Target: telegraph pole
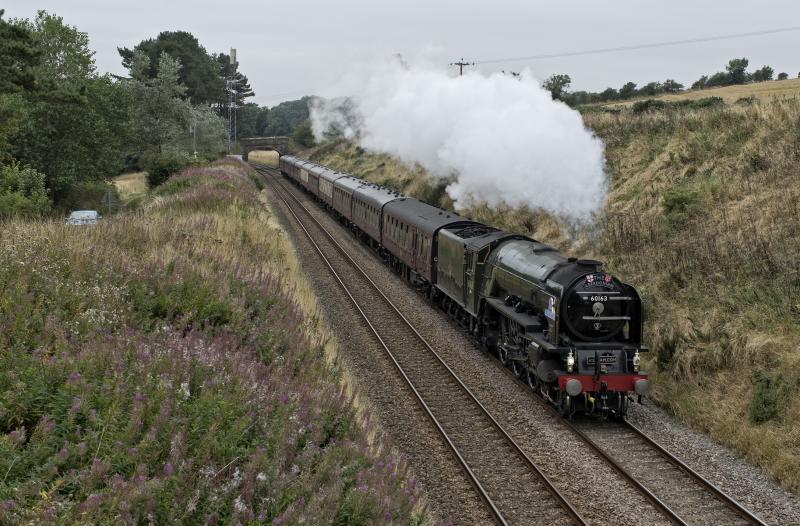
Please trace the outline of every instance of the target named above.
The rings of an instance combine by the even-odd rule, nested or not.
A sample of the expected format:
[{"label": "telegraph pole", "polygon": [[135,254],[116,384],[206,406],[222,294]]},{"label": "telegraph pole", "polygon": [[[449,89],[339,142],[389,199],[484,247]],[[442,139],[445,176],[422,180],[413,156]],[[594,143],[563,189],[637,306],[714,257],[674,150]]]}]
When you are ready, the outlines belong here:
[{"label": "telegraph pole", "polygon": [[459,76],[463,76],[463,67],[466,66],[474,65],[477,63],[473,62],[465,62],[464,58],[463,57],[456,62],[455,62],[448,64],[451,66],[458,66],[459,68]]},{"label": "telegraph pole", "polygon": [[237,87],[238,81],[236,78],[236,72],[238,65],[236,58],[236,48],[231,48],[230,59],[231,71],[230,75],[226,80],[226,90],[228,94],[228,122],[229,126],[228,141],[228,153],[231,154],[231,147],[236,141],[236,125],[237,93],[238,95]]}]

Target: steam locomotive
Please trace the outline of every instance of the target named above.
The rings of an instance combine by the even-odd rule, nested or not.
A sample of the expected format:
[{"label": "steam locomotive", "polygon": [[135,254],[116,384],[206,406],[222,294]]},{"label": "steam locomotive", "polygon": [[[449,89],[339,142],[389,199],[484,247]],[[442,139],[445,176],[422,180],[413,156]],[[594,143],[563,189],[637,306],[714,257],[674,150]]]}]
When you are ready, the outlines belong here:
[{"label": "steam locomotive", "polygon": [[527,384],[556,406],[562,415],[570,417],[577,412],[623,418],[632,395],[644,396],[649,390],[648,374],[640,370],[640,355],[648,349],[642,344],[643,306],[636,289],[604,271],[599,261],[564,257],[552,247],[518,234],[505,232],[395,192],[390,189],[294,156],[281,156],[279,163],[281,173],[309,192],[380,253],[387,262],[450,315]]}]

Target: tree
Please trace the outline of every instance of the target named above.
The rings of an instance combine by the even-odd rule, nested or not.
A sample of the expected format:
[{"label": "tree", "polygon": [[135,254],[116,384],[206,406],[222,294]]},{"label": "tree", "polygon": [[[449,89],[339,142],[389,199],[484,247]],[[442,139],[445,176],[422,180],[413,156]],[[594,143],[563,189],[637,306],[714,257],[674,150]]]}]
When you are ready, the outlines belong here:
[{"label": "tree", "polygon": [[788,78],[788,73],[784,72],[780,72],[777,78],[777,80],[787,80]]},{"label": "tree", "polygon": [[261,107],[254,103],[247,103],[238,109],[237,120],[237,127],[240,137],[254,137],[261,136],[266,124],[266,115],[268,111],[266,107]]},{"label": "tree", "polygon": [[[234,81],[236,92],[234,100],[237,106],[241,106],[245,104],[245,99],[255,96],[255,94],[249,83],[247,77],[238,71],[238,62],[232,65],[229,55],[222,53],[213,56],[219,68],[219,75],[224,80],[230,79]],[[217,104],[218,112],[222,115],[228,102],[228,92],[224,90],[219,94]]]},{"label": "tree", "polygon": [[29,167],[21,167],[19,163],[13,162],[9,165],[0,167],[0,219],[6,219],[14,217],[22,217],[26,218],[43,217],[50,211],[51,205],[45,184],[45,175]]},{"label": "tree", "polygon": [[571,84],[571,78],[565,74],[554,74],[545,80],[542,85],[543,88],[551,93],[552,98],[555,100],[562,100],[566,94],[567,90]]},{"label": "tree", "polygon": [[10,23],[2,19],[5,10],[0,9],[0,93],[17,93],[21,91],[32,91],[35,86],[35,78],[34,69],[39,62],[40,54],[34,43],[30,30],[26,25],[16,22]]},{"label": "tree", "polygon": [[39,64],[40,54],[34,44],[32,36],[27,27],[17,22],[10,23],[2,19],[4,11],[0,9],[0,162],[8,162],[12,157],[10,140],[17,134],[21,124],[27,116],[29,107],[23,95],[33,93],[35,87],[35,79],[34,68]]},{"label": "tree", "polygon": [[296,127],[292,135],[293,141],[300,146],[308,148],[314,146],[314,137],[310,121],[306,120]]},{"label": "tree", "polygon": [[679,83],[672,79],[667,79],[662,85],[662,89],[664,93],[676,93],[684,89],[684,84]]},{"label": "tree", "polygon": [[255,136],[266,136],[267,124],[268,126],[269,111],[267,107],[262,107],[260,110],[256,118],[255,125]]},{"label": "tree", "polygon": [[707,75],[703,75],[696,81],[691,85],[691,89],[693,90],[704,89],[707,85],[709,78]]},{"label": "tree", "polygon": [[661,83],[653,81],[647,84],[640,89],[640,94],[648,96],[654,96],[659,94],[663,92],[663,87]]},{"label": "tree", "polygon": [[226,124],[211,107],[204,105],[191,106],[191,117],[194,134],[180,134],[181,139],[178,143],[178,148],[182,151],[187,152],[192,151],[192,147],[196,148],[196,151],[206,157],[214,157],[224,151],[228,136]]},{"label": "tree", "polygon": [[290,135],[296,127],[309,118],[309,104],[313,98],[304,96],[302,99],[291,101],[283,102],[269,109],[266,121],[266,126],[259,135],[268,136],[279,136]]},{"label": "tree", "polygon": [[710,76],[706,82],[706,87],[716,87],[730,85],[730,77],[729,73],[725,72],[718,72]]},{"label": "tree", "polygon": [[20,22],[30,34],[39,55],[39,61],[33,68],[36,92],[26,93],[27,115],[16,137],[12,140],[14,157],[46,175],[47,186],[56,202],[77,182],[101,181],[117,174],[121,166],[123,144],[127,136],[127,99],[121,86],[109,77],[97,74],[87,35],[64,23],[62,18],[40,10],[35,20]]},{"label": "tree", "polygon": [[130,71],[131,80],[127,84],[133,102],[131,120],[133,124],[135,145],[137,150],[144,153],[164,153],[165,150],[175,146],[180,135],[189,128],[191,121],[191,105],[182,98],[188,89],[180,83],[180,66],[178,61],[164,51],[159,58],[156,77],[150,79],[151,59],[143,50],[136,50],[131,60]]},{"label": "tree", "polygon": [[749,64],[749,60],[745,58],[741,58],[739,59],[731,59],[726,67],[726,69],[728,76],[728,84],[735,85],[748,83],[749,79],[746,70]]},{"label": "tree", "polygon": [[754,82],[761,82],[768,81],[773,79],[774,71],[770,66],[765,65],[761,68],[753,72],[750,79]]},{"label": "tree", "polygon": [[150,59],[148,68],[143,72],[147,77],[153,79],[158,76],[161,57],[165,52],[180,62],[179,78],[180,82],[185,88],[185,95],[195,104],[208,104],[217,103],[225,89],[224,79],[220,75],[219,65],[216,60],[212,57],[192,34],[184,31],[167,32],[160,33],[155,39],[143,40],[132,49],[124,48],[117,48],[124,66],[129,69],[133,66],[136,50],[141,52]]},{"label": "tree", "polygon": [[620,88],[619,93],[620,99],[627,99],[635,96],[637,92],[637,85],[632,82],[628,82]]},{"label": "tree", "polygon": [[619,92],[615,89],[610,87],[600,93],[600,97],[602,101],[608,101],[615,100],[619,98]]},{"label": "tree", "polygon": [[137,50],[131,60],[130,78],[125,84],[132,100],[130,120],[132,124],[134,152],[142,155],[146,164],[156,173],[151,182],[160,183],[174,169],[183,165],[194,148],[202,155],[218,154],[222,149],[227,136],[225,124],[210,106],[202,104],[194,106],[184,99],[187,89],[180,81],[180,62],[165,52],[159,58],[158,73],[155,78],[150,78],[148,73],[151,68],[150,59],[144,52]]}]

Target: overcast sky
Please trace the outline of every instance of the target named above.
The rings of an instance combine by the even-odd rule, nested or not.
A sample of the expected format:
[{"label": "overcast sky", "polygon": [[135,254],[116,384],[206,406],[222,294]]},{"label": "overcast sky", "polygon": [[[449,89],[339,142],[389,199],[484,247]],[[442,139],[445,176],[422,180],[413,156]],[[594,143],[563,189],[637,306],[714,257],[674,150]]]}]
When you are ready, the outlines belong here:
[{"label": "overcast sky", "polygon": [[[66,22],[89,34],[100,71],[124,74],[116,47],[130,47],[165,30],[185,30],[194,34],[210,53],[237,48],[240,69],[250,80],[258,103],[270,105],[307,94],[321,93],[356,61],[400,53],[407,57],[425,53],[446,68],[448,62],[461,58],[477,61],[645,44],[800,26],[800,3],[795,0],[729,0],[725,2],[702,0],[673,0],[669,1],[623,0],[558,2],[534,0],[451,1],[417,0],[347,0],[325,1],[298,0],[156,1],[116,2],[109,0],[5,0],[6,17],[32,17],[39,8],[63,16]],[[569,74],[573,80],[572,89],[599,90],[631,80],[639,84],[671,77],[687,85],[706,73],[721,70],[729,58],[747,56],[752,68],[767,64],[794,77],[800,72],[800,31],[731,40],[585,56],[476,65],[482,72],[530,68],[539,79],[557,71]]]}]

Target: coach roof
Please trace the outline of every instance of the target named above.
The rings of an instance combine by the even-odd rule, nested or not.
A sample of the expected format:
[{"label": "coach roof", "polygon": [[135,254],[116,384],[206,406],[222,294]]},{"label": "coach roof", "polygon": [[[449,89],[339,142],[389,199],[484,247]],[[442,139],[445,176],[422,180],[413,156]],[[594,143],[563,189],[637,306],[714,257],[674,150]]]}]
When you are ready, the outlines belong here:
[{"label": "coach roof", "polygon": [[431,235],[435,234],[438,230],[448,225],[459,223],[468,224],[478,224],[470,219],[448,211],[436,207],[413,198],[404,197],[386,205],[384,212]]}]

